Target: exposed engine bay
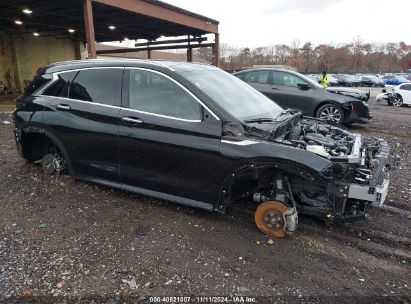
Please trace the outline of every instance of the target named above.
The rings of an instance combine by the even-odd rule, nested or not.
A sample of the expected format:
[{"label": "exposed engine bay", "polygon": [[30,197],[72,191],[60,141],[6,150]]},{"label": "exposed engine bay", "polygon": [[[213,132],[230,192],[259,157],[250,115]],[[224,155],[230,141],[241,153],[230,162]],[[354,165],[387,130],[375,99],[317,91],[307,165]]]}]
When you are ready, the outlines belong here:
[{"label": "exposed engine bay", "polygon": [[287,140],[297,147],[299,147],[323,156],[346,156],[351,153],[356,138],[350,133],[340,128],[322,122],[303,120],[301,120],[296,126],[292,127],[285,139]]},{"label": "exposed engine bay", "polygon": [[[297,218],[293,210],[335,222],[344,222],[367,218],[366,209],[368,205],[382,206],[387,196],[389,181],[389,170],[398,163],[399,159],[393,156],[388,145],[384,140],[376,138],[369,141],[363,141],[360,134],[350,133],[339,126],[329,122],[313,118],[303,117],[300,113],[289,110],[285,110],[283,115],[273,122],[255,124],[246,129],[246,136],[262,139],[271,143],[295,147],[289,153],[297,148],[317,155],[329,161],[330,165],[316,176],[305,174],[304,169],[305,159],[303,155],[298,159],[297,164],[284,165],[267,163],[255,164],[238,176],[233,190],[234,196],[243,197],[251,194],[254,201],[261,204],[262,208],[267,208],[267,202],[271,202],[273,209],[277,208],[279,203],[283,204],[287,210],[283,212],[282,226],[284,231],[292,233],[297,222]],[[265,223],[268,227],[277,225],[278,218],[274,213],[269,216],[262,212],[260,223]],[[285,157],[292,159],[292,155]],[[288,228],[287,223],[291,223]]]}]

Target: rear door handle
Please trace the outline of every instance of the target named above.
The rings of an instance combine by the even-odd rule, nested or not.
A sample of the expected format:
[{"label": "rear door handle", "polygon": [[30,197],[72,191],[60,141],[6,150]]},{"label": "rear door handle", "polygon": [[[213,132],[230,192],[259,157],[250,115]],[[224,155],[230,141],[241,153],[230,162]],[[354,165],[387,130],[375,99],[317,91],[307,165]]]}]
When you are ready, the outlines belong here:
[{"label": "rear door handle", "polygon": [[133,117],[121,117],[121,121],[131,124],[142,124],[143,122],[143,120],[139,118]]},{"label": "rear door handle", "polygon": [[66,111],[72,110],[71,109],[71,107],[69,105],[63,104],[58,104],[56,107],[57,110]]}]

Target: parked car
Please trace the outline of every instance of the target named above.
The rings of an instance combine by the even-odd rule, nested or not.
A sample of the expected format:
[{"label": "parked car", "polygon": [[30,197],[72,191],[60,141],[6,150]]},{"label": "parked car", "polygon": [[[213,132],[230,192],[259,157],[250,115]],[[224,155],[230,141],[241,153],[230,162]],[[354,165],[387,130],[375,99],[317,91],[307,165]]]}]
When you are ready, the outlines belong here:
[{"label": "parked car", "polygon": [[384,87],[384,81],[375,76],[369,75],[365,76],[363,76],[360,78],[360,82],[361,86],[372,87]]},{"label": "parked car", "polygon": [[404,83],[411,83],[411,81],[402,76],[396,76],[392,78],[390,78],[385,80],[385,84],[388,85],[398,85]]},{"label": "parked car", "polygon": [[382,89],[382,92],[376,96],[376,102],[379,103],[384,101],[388,103],[387,104],[392,106],[393,105],[393,101],[395,96],[394,91],[394,86],[388,85],[387,85]]},{"label": "parked car", "polygon": [[361,84],[360,83],[359,79],[351,75],[347,75],[341,74],[343,75],[338,75],[338,81],[340,86],[351,87],[357,87]]},{"label": "parked car", "polygon": [[386,75],[382,75],[381,78],[384,82],[389,79],[395,78],[395,75],[391,74],[384,74]]},{"label": "parked car", "polygon": [[335,94],[329,92],[317,83],[309,78],[297,72],[286,70],[264,68],[266,69],[250,69],[235,73],[234,75],[246,82],[283,107],[301,111],[303,115],[308,116],[331,120],[335,123],[343,124],[360,123],[367,123],[372,117],[369,111],[368,105],[364,102],[352,97]]},{"label": "parked car", "polygon": [[392,91],[393,95],[393,97],[391,105],[395,106],[400,107],[404,105],[411,105],[411,82],[409,83],[403,83],[399,85],[393,87]]},{"label": "parked car", "polygon": [[297,213],[309,214],[330,222],[346,222],[365,218],[367,206],[371,203],[379,206],[385,202],[389,183],[388,164],[396,162],[387,143],[379,138],[364,144],[360,134],[354,134],[317,119],[302,117],[301,113],[285,110],[239,79],[213,66],[201,64],[131,60],[86,60],[52,64],[40,70],[26,92],[16,100],[16,110],[13,115],[16,144],[20,155],[30,162],[41,163],[45,172],[50,173],[67,170],[75,178],[222,213],[238,199],[253,201],[259,204],[255,213],[255,220],[259,229],[270,236],[281,237],[297,228]]},{"label": "parked car", "polygon": [[329,86],[339,86],[339,80],[335,77],[334,76],[329,74],[330,75],[327,75],[329,83]]}]

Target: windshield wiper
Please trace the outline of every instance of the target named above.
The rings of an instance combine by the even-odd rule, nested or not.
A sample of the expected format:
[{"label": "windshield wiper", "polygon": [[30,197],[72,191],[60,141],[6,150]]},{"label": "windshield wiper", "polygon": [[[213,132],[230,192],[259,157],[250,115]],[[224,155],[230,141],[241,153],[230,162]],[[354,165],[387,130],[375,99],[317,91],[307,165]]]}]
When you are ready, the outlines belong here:
[{"label": "windshield wiper", "polygon": [[267,123],[274,122],[275,120],[271,118],[256,118],[254,119],[244,120],[245,123]]},{"label": "windshield wiper", "polygon": [[286,109],[284,110],[276,117],[275,121],[282,121],[286,119],[288,119],[288,117],[283,117],[281,116],[286,116],[293,115],[299,112],[291,109]]}]

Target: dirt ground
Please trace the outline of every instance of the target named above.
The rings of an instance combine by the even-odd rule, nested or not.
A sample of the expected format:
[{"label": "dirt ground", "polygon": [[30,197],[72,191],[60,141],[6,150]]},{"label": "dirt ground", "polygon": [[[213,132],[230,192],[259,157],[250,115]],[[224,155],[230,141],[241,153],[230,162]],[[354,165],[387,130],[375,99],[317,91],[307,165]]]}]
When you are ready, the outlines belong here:
[{"label": "dirt ground", "polygon": [[40,302],[60,296],[82,297],[87,296],[102,296],[93,303],[111,303],[107,299],[142,299],[150,296],[205,295],[209,296],[238,295],[260,296],[259,303],[276,301],[314,303],[328,302],[367,303],[409,303],[411,294],[410,282],[411,242],[409,229],[411,222],[411,107],[395,108],[369,101],[374,118],[369,125],[351,127],[352,131],[361,133],[368,137],[376,136],[386,139],[393,147],[397,147],[401,158],[401,166],[393,172],[386,208],[369,210],[369,219],[346,226],[327,227],[315,218],[299,216],[299,228],[294,236],[271,241],[257,230],[252,219],[252,212],[244,203],[237,205],[226,215],[206,212],[143,196],[131,194],[74,180],[66,175],[50,177],[43,174],[40,167],[27,163],[17,155],[12,135],[12,124],[4,124],[0,113],[0,304],[18,296],[47,296]]}]

